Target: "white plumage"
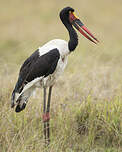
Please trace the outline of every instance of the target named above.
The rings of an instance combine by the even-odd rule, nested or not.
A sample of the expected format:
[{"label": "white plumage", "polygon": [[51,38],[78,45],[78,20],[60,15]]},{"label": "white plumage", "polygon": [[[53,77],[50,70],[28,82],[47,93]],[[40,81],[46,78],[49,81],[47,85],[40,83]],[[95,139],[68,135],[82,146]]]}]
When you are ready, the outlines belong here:
[{"label": "white plumage", "polygon": [[41,47],[39,47],[39,50],[40,56],[46,53],[51,50],[55,49],[56,47],[59,51],[62,58],[63,57],[67,56],[70,52],[68,48],[68,42],[64,40],[59,39],[56,39],[52,40],[45,44]]}]

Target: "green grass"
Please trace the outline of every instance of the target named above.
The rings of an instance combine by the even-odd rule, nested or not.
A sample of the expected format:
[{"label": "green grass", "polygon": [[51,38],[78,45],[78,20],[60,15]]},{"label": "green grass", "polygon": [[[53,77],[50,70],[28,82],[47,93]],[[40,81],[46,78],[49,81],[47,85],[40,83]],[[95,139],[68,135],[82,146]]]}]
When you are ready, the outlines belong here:
[{"label": "green grass", "polygon": [[33,100],[27,107],[25,111],[19,114],[17,114],[8,107],[9,102],[4,103],[5,99],[9,97],[8,91],[3,93],[3,98],[1,95],[1,102],[0,106],[1,110],[0,117],[0,125],[1,123],[0,130],[0,148],[3,152],[10,151],[23,151],[27,152],[32,151],[42,151],[42,150],[46,151],[48,148],[48,151],[75,151],[86,151],[84,152],[95,151],[101,152],[105,151],[108,152],[117,151],[121,151],[122,139],[121,135],[122,129],[122,121],[121,123],[122,115],[122,100],[119,96],[115,97],[111,100],[94,101],[90,93],[87,98],[81,102],[77,101],[73,103],[73,100],[68,101],[68,99],[63,99],[62,103],[58,104],[52,101],[53,105],[51,109],[51,143],[49,147],[44,150],[43,125],[41,117],[42,113],[42,109],[40,105],[39,101],[35,102],[37,99]]},{"label": "green grass", "polygon": [[111,101],[103,101],[106,103],[94,103],[89,96],[87,99],[82,105],[78,112],[77,116],[78,128],[79,134],[85,138],[84,136],[87,136],[87,143],[89,147],[93,146],[98,144],[99,146],[101,145],[104,147],[120,147],[121,143],[122,145],[121,132],[121,115],[122,113],[121,102],[119,98],[119,97],[114,99]]},{"label": "green grass", "polygon": [[[98,1],[96,0],[92,1],[88,0],[82,1],[63,1],[54,0],[53,2],[44,0],[35,2],[35,1],[19,1],[12,0],[11,3],[1,0],[0,8],[1,12],[0,18],[1,22],[0,35],[0,152],[43,152],[41,151],[50,152],[122,152],[122,77],[122,29],[121,31],[122,23],[120,14],[122,14],[122,4],[121,0],[114,1],[108,0]],[[44,149],[43,125],[42,118],[43,105],[42,90],[37,90],[35,96],[31,97],[26,108],[23,112],[16,114],[13,109],[10,108],[10,97],[18,76],[19,69],[24,60],[35,50],[46,42],[52,39],[59,38],[68,40],[68,35],[59,19],[58,14],[61,8],[66,6],[71,6],[75,8],[77,15],[90,30],[100,40],[100,44],[96,46],[84,38],[79,33],[79,45],[76,51],[70,55],[68,65],[64,73],[60,78],[54,88],[53,91],[51,106],[51,145]]]}]

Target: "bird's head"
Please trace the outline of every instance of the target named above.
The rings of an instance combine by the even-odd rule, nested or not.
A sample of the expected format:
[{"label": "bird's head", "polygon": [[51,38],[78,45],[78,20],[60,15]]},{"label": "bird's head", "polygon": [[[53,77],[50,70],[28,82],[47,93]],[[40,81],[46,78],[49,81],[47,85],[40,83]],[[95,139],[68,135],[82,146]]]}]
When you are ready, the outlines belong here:
[{"label": "bird's head", "polygon": [[67,8],[63,8],[60,13],[60,18],[61,20],[65,25],[66,26],[65,22],[66,23],[68,24],[66,25],[72,25],[84,36],[88,39],[96,44],[99,42],[93,35],[86,27],[75,14],[74,11],[74,9],[70,7],[65,7]]}]

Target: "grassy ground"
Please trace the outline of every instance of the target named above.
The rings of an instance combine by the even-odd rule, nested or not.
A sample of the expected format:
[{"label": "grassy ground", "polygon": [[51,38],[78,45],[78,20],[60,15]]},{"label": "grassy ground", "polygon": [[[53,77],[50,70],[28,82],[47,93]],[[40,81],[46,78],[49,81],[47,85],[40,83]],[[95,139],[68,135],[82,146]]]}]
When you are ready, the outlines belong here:
[{"label": "grassy ground", "polygon": [[[40,0],[42,1],[24,0],[18,1],[12,0],[10,1],[0,0],[0,81],[0,152],[40,152],[44,151],[53,152],[118,152],[122,151],[122,76],[122,29],[121,31],[122,23],[121,17],[122,11],[122,0],[113,1],[111,0],[93,1],[88,0],[82,1],[79,0],[61,1],[56,0],[52,1]],[[68,35],[58,16],[60,9],[66,6],[71,6],[76,9],[76,13],[79,17],[93,33],[96,33],[96,37],[102,42],[97,46],[91,43],[80,35],[79,36],[79,45],[76,51],[69,56],[69,63],[64,73],[60,78],[53,91],[51,110],[51,143],[48,148],[44,149],[42,114],[42,90],[37,90],[35,95],[30,99],[26,109],[17,115],[10,107],[10,97],[18,76],[19,69],[24,60],[35,50],[46,42],[52,39],[59,38],[68,40]]]}]

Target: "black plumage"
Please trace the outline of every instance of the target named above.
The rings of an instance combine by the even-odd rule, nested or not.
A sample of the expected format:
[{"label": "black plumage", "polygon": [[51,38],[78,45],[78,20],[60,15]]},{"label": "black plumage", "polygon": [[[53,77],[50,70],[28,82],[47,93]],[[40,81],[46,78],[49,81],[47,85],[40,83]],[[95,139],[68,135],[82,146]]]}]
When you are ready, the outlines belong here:
[{"label": "black plumage", "polygon": [[21,93],[23,89],[23,88],[26,84],[39,77],[44,76],[42,77],[47,77],[48,75],[53,73],[55,71],[56,67],[57,64],[60,57],[60,55],[58,49],[53,49],[51,50],[47,53],[41,56],[39,54],[39,49],[37,50],[25,61],[20,69],[18,81],[17,82],[14,90],[12,94],[12,98],[14,98],[11,100],[14,100],[16,91],[17,93]]}]

